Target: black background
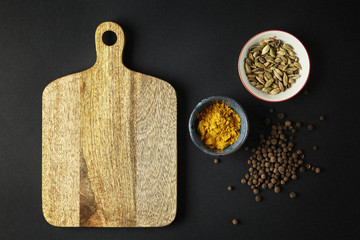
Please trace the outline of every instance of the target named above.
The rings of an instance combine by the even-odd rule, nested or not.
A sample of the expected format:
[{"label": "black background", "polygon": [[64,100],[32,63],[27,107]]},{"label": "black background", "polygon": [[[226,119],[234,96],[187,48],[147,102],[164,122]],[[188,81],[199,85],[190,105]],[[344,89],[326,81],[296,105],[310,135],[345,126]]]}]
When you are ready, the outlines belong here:
[{"label": "black background", "polygon": [[[2,1],[0,8],[0,239],[209,239],[347,239],[360,237],[358,173],[359,163],[359,44],[359,8],[353,2],[341,1],[133,1]],[[175,87],[178,97],[178,210],[176,220],[165,228],[59,228],[49,225],[42,216],[41,203],[41,110],[42,92],[45,86],[56,78],[87,69],[95,62],[94,32],[99,23],[111,20],[123,26],[126,38],[124,54],[124,64],[131,69],[164,79]],[[295,181],[288,182],[281,194],[275,194],[271,191],[262,191],[263,201],[257,204],[248,186],[240,185],[240,179],[246,173],[249,153],[241,150],[230,156],[222,158],[221,164],[215,165],[212,157],[205,155],[191,142],[187,128],[188,118],[194,106],[202,99],[214,95],[223,95],[236,99],[249,113],[251,132],[247,143],[251,146],[256,143],[258,134],[264,131],[263,117],[270,116],[267,108],[272,107],[278,112],[285,112],[289,119],[315,124],[316,130],[310,133],[303,129],[298,132],[295,142],[306,152],[306,161],[321,167],[322,173],[305,172]],[[242,85],[237,72],[237,60],[242,46],[255,34],[270,29],[278,29],[290,32],[301,40],[309,52],[311,63],[311,74],[307,85],[308,95],[301,93],[292,99],[282,103],[269,103],[258,100],[248,93]],[[298,199],[289,199],[289,191],[298,192]],[[237,217],[242,223],[234,227],[230,221]],[[226,189],[228,185],[233,185],[236,189],[230,193]],[[323,113],[327,120],[320,123],[319,118]],[[319,145],[319,151],[311,151],[314,144]]]}]

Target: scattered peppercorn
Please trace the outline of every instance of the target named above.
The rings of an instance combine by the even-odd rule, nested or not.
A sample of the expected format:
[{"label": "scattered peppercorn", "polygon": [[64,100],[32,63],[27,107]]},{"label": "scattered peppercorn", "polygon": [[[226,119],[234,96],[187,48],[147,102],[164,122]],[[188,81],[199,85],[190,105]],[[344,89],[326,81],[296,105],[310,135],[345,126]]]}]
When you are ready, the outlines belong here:
[{"label": "scattered peppercorn", "polygon": [[319,119],[322,121],[326,119],[325,118],[322,114]]},{"label": "scattered peppercorn", "polygon": [[307,126],[308,131],[312,131],[314,128],[314,126],[310,124]]},{"label": "scattered peppercorn", "polygon": [[313,146],[313,150],[318,150],[318,146]]},{"label": "scattered peppercorn", "polygon": [[232,191],[233,189],[233,187],[231,186],[229,186],[227,187],[228,191]]},{"label": "scattered peppercorn", "polygon": [[214,159],[214,163],[217,164],[220,162],[219,159]]},{"label": "scattered peppercorn", "polygon": [[249,146],[244,146],[244,150],[247,151],[249,150]]},{"label": "scattered peppercorn", "polygon": [[318,167],[316,167],[315,170],[316,173],[320,173],[320,168]]},{"label": "scattered peppercorn", "polygon": [[290,194],[290,198],[292,198],[292,199],[296,197],[296,193],[295,192],[291,192]]},{"label": "scattered peppercorn", "polygon": [[240,222],[236,219],[233,219],[232,221],[233,225],[236,225]]},{"label": "scattered peppercorn", "polygon": [[[269,117],[265,119],[265,125],[270,125],[271,130],[270,135],[260,134],[259,137],[259,144],[255,147],[251,148],[251,155],[247,161],[250,166],[245,176],[241,181],[242,184],[248,184],[256,196],[255,201],[261,201],[261,196],[258,195],[261,189],[272,189],[276,193],[281,193],[281,186],[286,184],[289,181],[295,180],[299,177],[298,172],[302,173],[307,169],[320,172],[320,168],[318,171],[314,166],[311,166],[308,162],[305,166],[304,161],[305,155],[303,150],[297,148],[293,141],[294,137],[293,135],[289,136],[289,132],[296,133],[298,128],[302,126],[301,122],[292,122],[288,120],[281,120],[286,117],[284,113],[277,113],[276,117],[280,120],[271,124]],[[306,128],[313,130],[314,126],[309,124]]]},{"label": "scattered peppercorn", "polygon": [[265,125],[270,125],[271,121],[269,118],[266,118],[264,119]]}]

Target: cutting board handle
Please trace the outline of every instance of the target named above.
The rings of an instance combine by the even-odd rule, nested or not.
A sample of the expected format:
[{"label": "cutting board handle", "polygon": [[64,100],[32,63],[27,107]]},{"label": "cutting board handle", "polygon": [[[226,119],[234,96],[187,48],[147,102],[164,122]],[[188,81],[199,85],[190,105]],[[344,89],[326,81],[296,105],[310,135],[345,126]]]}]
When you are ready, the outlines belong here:
[{"label": "cutting board handle", "polygon": [[[113,22],[102,22],[97,28],[95,34],[95,39],[97,58],[96,62],[99,64],[107,64],[111,61],[115,61],[114,63],[124,67],[122,60],[122,55],[125,41],[123,29],[117,24]],[[117,39],[114,44],[110,46],[104,43],[103,38],[103,34],[108,31],[112,31],[111,32],[115,33]]]}]

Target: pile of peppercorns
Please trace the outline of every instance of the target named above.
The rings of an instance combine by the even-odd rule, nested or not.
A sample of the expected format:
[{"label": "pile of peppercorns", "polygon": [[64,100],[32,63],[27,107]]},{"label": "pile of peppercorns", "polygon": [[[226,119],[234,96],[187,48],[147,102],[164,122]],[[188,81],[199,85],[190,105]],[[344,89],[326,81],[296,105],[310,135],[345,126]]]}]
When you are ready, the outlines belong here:
[{"label": "pile of peppercorns", "polygon": [[[302,149],[296,149],[293,140],[298,129],[302,127],[301,122],[292,122],[288,120],[284,121],[285,115],[284,113],[277,113],[278,122],[273,125],[271,125],[271,121],[268,117],[264,121],[267,126],[271,126],[271,132],[269,136],[262,134],[259,135],[259,146],[252,148],[245,146],[242,148],[246,151],[251,150],[252,153],[247,162],[250,166],[245,176],[241,179],[241,183],[249,185],[255,195],[255,201],[259,202],[263,199],[259,194],[261,190],[272,189],[276,193],[281,193],[281,185],[285,185],[290,180],[297,180],[299,171],[301,173],[307,170],[311,170],[317,173],[321,172],[320,168],[304,162],[305,155]],[[313,131],[315,127],[310,124],[306,127],[308,131]],[[290,192],[289,197],[293,199],[297,197],[295,192]],[[239,220],[234,218],[231,222],[235,225],[239,224]],[[233,186],[228,186],[227,191],[233,191]],[[216,164],[220,163],[220,159],[214,159],[214,163]],[[311,147],[314,151],[318,150],[318,146]],[[320,121],[324,121],[326,117],[320,116]],[[269,112],[273,113],[274,109],[270,108]],[[292,135],[288,136],[290,132]]]},{"label": "pile of peppercorns", "polygon": [[[285,114],[279,112],[278,117],[279,121],[275,124],[271,126],[271,132],[269,136],[264,136],[264,134],[260,134],[259,139],[259,145],[255,148],[251,149],[252,154],[248,160],[249,168],[248,173],[241,179],[241,183],[249,185],[255,195],[255,199],[258,203],[262,198],[258,194],[260,193],[260,189],[272,189],[276,193],[281,192],[281,185],[285,185],[290,179],[294,180],[298,178],[298,170],[303,173],[306,169],[310,169],[320,174],[320,168],[312,166],[308,163],[304,166],[304,160],[305,156],[302,149],[296,149],[293,141],[293,136],[287,136],[288,131],[295,134],[302,125],[300,122],[282,121],[285,117]],[[307,128],[310,132],[314,129],[314,125],[308,125]],[[264,120],[266,125],[270,125],[271,121],[268,118]],[[295,198],[297,193],[291,192],[289,197]],[[244,150],[249,151],[249,147],[245,145]],[[325,120],[322,115],[319,120]],[[312,148],[317,151],[317,145]],[[274,110],[270,108],[269,112],[274,112]]]}]

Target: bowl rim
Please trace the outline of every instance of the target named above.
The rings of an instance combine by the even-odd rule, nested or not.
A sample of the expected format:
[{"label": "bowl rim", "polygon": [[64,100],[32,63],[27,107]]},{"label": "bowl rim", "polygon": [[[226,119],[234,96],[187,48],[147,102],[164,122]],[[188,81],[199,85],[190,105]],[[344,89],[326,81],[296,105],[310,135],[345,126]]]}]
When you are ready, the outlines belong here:
[{"label": "bowl rim", "polygon": [[[223,96],[212,96],[203,99],[195,105],[190,115],[188,123],[188,128],[190,135],[190,137],[195,146],[196,146],[205,153],[214,156],[223,156],[232,154],[239,150],[247,140],[249,133],[249,125],[248,116],[245,110],[238,102],[231,98]],[[203,148],[199,144],[195,139],[195,137],[191,132],[194,130],[196,134],[196,130],[197,129],[192,129],[192,119],[194,119],[195,111],[196,110],[201,106],[209,102],[215,100],[224,100],[232,102],[238,105],[244,114],[247,127],[243,141],[242,142],[244,143],[237,145],[232,151],[225,153],[215,153]]]},{"label": "bowl rim", "polygon": [[[310,76],[311,64],[308,52],[303,43],[296,37],[292,34],[282,30],[266,30],[255,35],[248,40],[243,46],[238,59],[238,73],[240,77],[241,81],[243,85],[247,90],[250,94],[259,99],[268,102],[281,102],[286,101],[296,96],[305,86]],[[270,100],[262,98],[253,92],[248,88],[244,82],[244,80],[241,75],[240,68],[240,60],[242,55],[245,48],[250,42],[253,39],[259,35],[269,32],[273,32],[271,31],[276,31],[285,33],[286,34],[290,35],[296,39],[302,45],[305,50],[306,54],[309,64],[309,71],[308,71],[306,79],[303,85],[296,93],[292,95],[287,98],[279,100]]]}]

